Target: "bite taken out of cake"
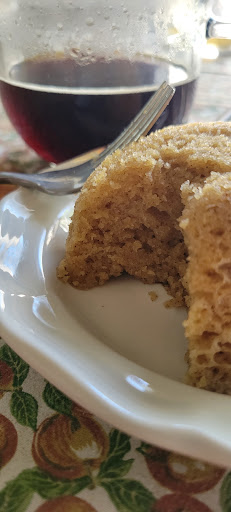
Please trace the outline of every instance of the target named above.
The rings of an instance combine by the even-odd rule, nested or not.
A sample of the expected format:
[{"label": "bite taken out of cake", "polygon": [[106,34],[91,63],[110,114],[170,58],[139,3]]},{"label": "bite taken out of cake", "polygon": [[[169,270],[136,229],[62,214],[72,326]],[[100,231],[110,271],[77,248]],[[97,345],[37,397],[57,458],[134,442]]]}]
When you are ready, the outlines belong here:
[{"label": "bite taken out of cake", "polygon": [[[65,254],[57,270],[58,277],[78,288],[85,289],[104,284],[112,276],[116,277],[125,272],[147,283],[162,283],[174,299],[174,305],[188,305],[190,318],[191,299],[190,295],[188,254],[190,246],[183,210],[187,208],[188,202],[192,204],[194,191],[202,189],[207,178],[214,172],[221,174],[231,172],[231,123],[197,123],[165,128],[145,137],[108,157],[90,176],[77,199],[67,240]],[[219,386],[212,388],[210,380],[203,380],[198,372],[196,379],[190,378],[190,383],[196,386],[220,391]],[[224,386],[221,392],[230,392]],[[190,337],[187,323],[186,334]]]}]

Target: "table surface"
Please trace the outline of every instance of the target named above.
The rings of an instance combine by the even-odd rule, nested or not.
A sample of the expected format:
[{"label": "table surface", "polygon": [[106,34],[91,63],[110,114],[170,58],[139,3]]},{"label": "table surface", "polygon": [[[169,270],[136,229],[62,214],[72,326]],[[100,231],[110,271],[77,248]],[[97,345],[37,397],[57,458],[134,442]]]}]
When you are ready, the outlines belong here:
[{"label": "table surface", "polygon": [[[0,339],[0,466],[1,470],[0,491],[0,512],[197,512],[231,512],[231,471],[150,446],[115,429],[73,403],[59,391],[47,382],[14,352]],[[208,120],[212,121],[223,118],[230,111],[231,53],[226,50],[216,62],[204,61],[193,107],[189,121]],[[6,170],[21,170],[33,173],[45,164],[29,149],[15,132],[0,105],[0,168]],[[0,185],[0,197],[14,189],[12,185]]]}]

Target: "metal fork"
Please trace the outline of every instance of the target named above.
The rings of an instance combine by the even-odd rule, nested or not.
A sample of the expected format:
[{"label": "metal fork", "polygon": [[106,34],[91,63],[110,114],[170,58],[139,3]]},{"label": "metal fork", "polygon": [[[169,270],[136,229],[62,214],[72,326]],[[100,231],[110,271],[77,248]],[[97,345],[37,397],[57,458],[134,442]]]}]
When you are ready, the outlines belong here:
[{"label": "metal fork", "polygon": [[45,169],[36,174],[28,175],[23,173],[11,172],[0,172],[0,183],[10,183],[33,189],[37,189],[45,193],[55,195],[65,195],[79,191],[91,173],[107,156],[119,148],[121,149],[131,142],[139,139],[141,135],[146,135],[169,103],[176,90],[165,82],[163,83],[124,131],[103,151],[98,155],[83,163],[78,163],[79,158],[74,158],[55,166],[52,171],[50,168]]}]

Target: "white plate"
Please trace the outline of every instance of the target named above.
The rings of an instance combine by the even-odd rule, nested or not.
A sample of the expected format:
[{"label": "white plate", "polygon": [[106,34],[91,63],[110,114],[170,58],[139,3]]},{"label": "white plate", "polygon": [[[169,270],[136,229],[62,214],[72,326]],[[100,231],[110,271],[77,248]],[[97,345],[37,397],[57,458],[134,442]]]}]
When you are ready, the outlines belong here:
[{"label": "white plate", "polygon": [[[73,208],[75,197],[58,198],[20,189],[6,196],[0,205],[0,330],[5,341],[42,375],[74,400],[111,424],[147,442],[226,466],[231,466],[231,398],[192,388],[180,383],[185,372],[184,357],[186,346],[182,325],[186,312],[182,309],[166,309],[163,304],[167,297],[161,286],[149,286],[128,278],[115,279],[102,287],[86,291],[80,291],[58,281],[56,277],[56,266],[63,255],[69,220]],[[153,303],[148,292],[155,290],[159,298]]]}]

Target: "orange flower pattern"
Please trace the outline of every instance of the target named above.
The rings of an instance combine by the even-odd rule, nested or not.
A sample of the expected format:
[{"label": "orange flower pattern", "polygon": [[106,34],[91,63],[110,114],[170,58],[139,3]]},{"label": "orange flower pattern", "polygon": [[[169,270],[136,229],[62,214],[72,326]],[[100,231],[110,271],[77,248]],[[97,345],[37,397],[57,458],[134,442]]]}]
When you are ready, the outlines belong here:
[{"label": "orange flower pattern", "polygon": [[65,496],[67,497],[62,497],[55,499],[50,500],[41,505],[35,512],[97,512],[90,504],[83,500],[76,497],[70,496]]},{"label": "orange flower pattern", "polygon": [[2,468],[11,460],[15,453],[17,446],[17,433],[15,428],[11,421],[4,415],[0,414],[0,468]]},{"label": "orange flower pattern", "polygon": [[145,457],[148,469],[153,477],[163,486],[173,491],[192,493],[192,494],[204,492],[214,487],[224,474],[225,470],[207,463],[195,460],[185,456],[146,445],[146,452]]},{"label": "orange flower pattern", "polygon": [[206,505],[195,498],[191,496],[184,494],[177,493],[173,494],[166,495],[161,498],[157,502],[154,507],[153,512],[212,512],[210,508]]},{"label": "orange flower pattern", "polygon": [[12,369],[5,361],[1,360],[0,361],[0,397],[1,399],[4,395],[4,393],[12,388],[13,381],[14,375]]},{"label": "orange flower pattern", "polygon": [[[93,469],[99,468],[101,464],[106,457],[109,447],[108,437],[98,422],[92,416],[87,414],[83,411],[77,415],[73,406],[73,416],[69,417],[61,414],[57,414],[45,419],[39,427],[34,436],[32,448],[33,457],[37,465],[54,476],[59,478],[74,479],[86,475]],[[79,419],[76,425],[75,419]]]}]

